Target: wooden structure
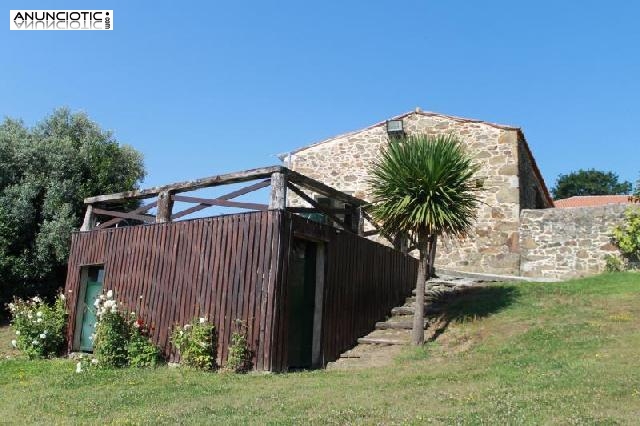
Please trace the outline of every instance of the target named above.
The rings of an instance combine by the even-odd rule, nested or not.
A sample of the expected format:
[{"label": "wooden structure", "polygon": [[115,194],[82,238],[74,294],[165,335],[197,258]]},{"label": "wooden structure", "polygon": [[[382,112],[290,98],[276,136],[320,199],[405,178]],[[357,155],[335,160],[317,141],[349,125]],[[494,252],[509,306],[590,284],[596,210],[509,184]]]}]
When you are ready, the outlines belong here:
[{"label": "wooden structure", "polygon": [[[68,331],[69,350],[77,350],[91,307],[85,294],[88,281],[93,284],[102,277],[103,290],[113,290],[118,301],[153,327],[153,340],[170,360],[179,359],[170,342],[171,330],[197,317],[207,317],[218,329],[218,362],[225,364],[230,336],[238,319],[244,322],[255,368],[259,370],[284,371],[293,368],[322,367],[351,346],[409,294],[415,284],[416,260],[394,249],[363,238],[364,202],[283,167],[274,166],[137,191],[88,198],[83,231],[73,234],[66,286],[67,298],[71,321]],[[202,188],[252,180],[256,182],[217,198],[190,197],[179,194]],[[211,206],[237,207],[256,211],[244,213],[176,221],[184,216]],[[270,204],[242,202],[233,199],[271,184]],[[130,212],[118,212],[104,207],[128,199],[153,198],[157,199]],[[286,209],[287,188],[305,198],[312,207]],[[323,207],[304,190],[342,201],[345,207],[339,209]],[[195,203],[190,208],[174,214],[173,202]],[[328,218],[327,223],[320,223],[301,216],[320,213]],[[112,227],[124,220],[139,221],[143,225]],[[155,216],[148,213],[154,206],[157,210]],[[110,216],[100,224],[97,219]]]}]

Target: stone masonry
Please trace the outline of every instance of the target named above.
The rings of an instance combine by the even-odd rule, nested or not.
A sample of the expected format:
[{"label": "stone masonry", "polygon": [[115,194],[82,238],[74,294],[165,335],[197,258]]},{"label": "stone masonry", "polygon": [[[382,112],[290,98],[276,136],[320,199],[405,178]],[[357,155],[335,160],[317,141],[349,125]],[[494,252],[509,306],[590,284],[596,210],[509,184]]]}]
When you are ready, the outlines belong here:
[{"label": "stone masonry", "polygon": [[[451,134],[459,138],[481,167],[476,176],[476,184],[482,188],[480,205],[474,230],[465,241],[442,241],[438,249],[437,266],[463,271],[518,275],[520,271],[520,209],[525,208],[543,208],[552,206],[552,202],[522,133],[518,128],[425,112],[418,110],[393,119],[402,119],[406,134]],[[369,188],[367,184],[369,165],[389,142],[384,121],[365,129],[335,137],[319,143],[292,152],[286,161],[292,169],[321,181],[335,188],[366,200],[371,200]],[[305,202],[289,191],[288,203],[293,206],[305,206]]]},{"label": "stone masonry", "polygon": [[622,205],[606,205],[608,206],[536,210],[523,210],[521,214],[520,236],[521,258],[521,275],[531,277],[567,278],[595,274],[603,271],[607,254],[620,255],[619,251],[612,243],[610,235],[612,228],[623,220],[626,206]]}]

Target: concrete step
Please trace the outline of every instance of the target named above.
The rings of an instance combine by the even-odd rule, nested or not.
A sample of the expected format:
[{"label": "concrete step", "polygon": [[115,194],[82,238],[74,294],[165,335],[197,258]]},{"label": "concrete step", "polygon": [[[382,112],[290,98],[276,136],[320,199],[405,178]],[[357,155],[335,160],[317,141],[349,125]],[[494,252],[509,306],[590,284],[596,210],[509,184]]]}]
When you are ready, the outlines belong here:
[{"label": "concrete step", "polygon": [[[376,330],[387,330],[391,329],[398,330],[412,330],[413,326],[413,321],[387,321],[383,322],[377,322],[375,326]],[[428,320],[424,320],[424,329],[428,329],[429,322]]]},{"label": "concrete step", "polygon": [[[414,313],[414,306],[408,305],[396,307],[391,310],[392,316],[413,315]],[[442,313],[442,308],[434,306],[425,306],[424,311],[425,315],[437,314]]]},{"label": "concrete step", "polygon": [[381,345],[408,345],[410,341],[406,340],[396,339],[378,338],[368,337],[358,338],[358,344]]}]

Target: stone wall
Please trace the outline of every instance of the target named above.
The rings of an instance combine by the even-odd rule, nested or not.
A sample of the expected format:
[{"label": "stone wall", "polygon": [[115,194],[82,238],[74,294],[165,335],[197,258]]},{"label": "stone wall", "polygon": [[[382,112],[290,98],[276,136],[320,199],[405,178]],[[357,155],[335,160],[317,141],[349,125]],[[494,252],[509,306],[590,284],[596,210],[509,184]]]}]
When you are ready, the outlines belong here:
[{"label": "stone wall", "polygon": [[521,276],[530,277],[569,278],[599,273],[603,271],[607,254],[619,254],[617,248],[613,245],[609,236],[612,228],[623,220],[626,205],[610,205],[610,206],[535,210],[522,210],[520,219]]},{"label": "stone wall", "polygon": [[519,170],[520,188],[520,209],[534,209],[549,208],[553,206],[546,196],[544,184],[534,171],[534,167],[526,143],[521,135],[518,141]]},{"label": "stone wall", "polygon": [[[445,241],[440,244],[437,257],[439,266],[457,270],[503,274],[518,274],[520,267],[519,241],[520,181],[519,174],[526,173],[519,165],[519,129],[434,114],[416,112],[402,117],[406,134],[452,134],[460,139],[482,167],[477,175],[477,183],[483,187],[475,229],[465,241]],[[289,165],[292,169],[321,181],[333,187],[370,201],[367,168],[389,141],[384,122],[366,129],[339,136],[294,152],[290,156]],[[304,202],[289,191],[288,204],[295,206],[304,206]]]}]

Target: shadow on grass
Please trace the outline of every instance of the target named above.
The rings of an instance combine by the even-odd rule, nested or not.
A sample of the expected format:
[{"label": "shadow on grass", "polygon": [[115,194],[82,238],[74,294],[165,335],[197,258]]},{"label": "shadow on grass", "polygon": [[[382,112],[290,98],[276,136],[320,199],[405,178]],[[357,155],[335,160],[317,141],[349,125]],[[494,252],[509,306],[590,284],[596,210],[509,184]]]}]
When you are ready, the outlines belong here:
[{"label": "shadow on grass", "polygon": [[502,285],[488,286],[467,287],[451,293],[443,292],[437,293],[429,298],[430,304],[435,307],[438,313],[430,316],[435,317],[437,326],[428,341],[434,341],[444,332],[451,322],[465,322],[474,321],[497,313],[512,305],[517,298],[519,293],[517,287],[510,285]]}]

